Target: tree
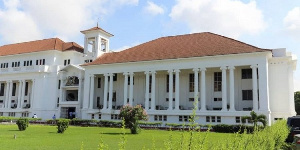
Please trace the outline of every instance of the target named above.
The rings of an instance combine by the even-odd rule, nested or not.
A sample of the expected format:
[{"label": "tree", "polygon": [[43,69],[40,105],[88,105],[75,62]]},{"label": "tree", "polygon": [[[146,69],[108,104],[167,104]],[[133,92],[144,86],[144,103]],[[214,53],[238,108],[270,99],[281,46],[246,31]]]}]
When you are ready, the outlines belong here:
[{"label": "tree", "polygon": [[123,118],[125,122],[125,126],[130,129],[131,133],[134,134],[138,134],[140,130],[139,126],[138,125],[138,121],[141,120],[147,120],[148,118],[148,116],[146,112],[142,107],[141,105],[137,105],[133,107],[128,105],[126,105],[122,107],[120,111],[120,117],[122,117]]},{"label": "tree", "polygon": [[295,106],[295,110],[298,116],[300,113],[300,91],[298,91],[294,93],[294,98]]},{"label": "tree", "polygon": [[246,116],[242,117],[242,122],[245,122],[246,120],[247,119],[252,121],[255,128],[256,126],[257,128],[257,123],[260,122],[262,123],[264,127],[265,127],[267,123],[266,118],[266,116],[264,115],[258,115],[253,111],[251,111],[250,114],[250,116]]}]

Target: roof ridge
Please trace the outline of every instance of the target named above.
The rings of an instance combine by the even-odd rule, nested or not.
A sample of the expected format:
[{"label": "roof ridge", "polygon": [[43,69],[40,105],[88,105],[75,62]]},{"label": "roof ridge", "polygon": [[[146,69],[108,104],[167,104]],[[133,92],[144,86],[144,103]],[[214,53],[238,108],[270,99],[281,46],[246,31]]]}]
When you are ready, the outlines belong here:
[{"label": "roof ridge", "polygon": [[[35,42],[46,40],[56,39],[57,37],[52,37],[54,38],[49,38],[37,40],[28,41],[15,43],[7,44],[0,46],[0,47],[5,46],[14,45],[26,43]],[[58,39],[59,39],[60,38],[58,38]]]}]

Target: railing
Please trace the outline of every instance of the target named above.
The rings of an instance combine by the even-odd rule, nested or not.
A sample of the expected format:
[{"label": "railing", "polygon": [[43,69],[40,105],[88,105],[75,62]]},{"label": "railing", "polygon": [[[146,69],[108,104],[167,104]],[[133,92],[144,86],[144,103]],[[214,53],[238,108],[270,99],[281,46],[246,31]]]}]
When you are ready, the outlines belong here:
[{"label": "railing", "polygon": [[1,68],[0,70],[0,74],[4,74],[17,73],[32,72],[48,72],[51,70],[48,68],[51,68],[47,65],[39,65],[35,66],[26,66],[10,68]]}]

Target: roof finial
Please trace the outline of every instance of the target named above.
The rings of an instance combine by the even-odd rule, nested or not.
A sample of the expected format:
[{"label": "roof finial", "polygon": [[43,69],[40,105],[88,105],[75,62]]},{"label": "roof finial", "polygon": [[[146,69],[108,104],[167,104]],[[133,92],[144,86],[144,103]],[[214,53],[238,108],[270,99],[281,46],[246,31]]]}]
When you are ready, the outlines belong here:
[{"label": "roof finial", "polygon": [[97,23],[97,29],[98,27],[99,17],[98,16]]}]

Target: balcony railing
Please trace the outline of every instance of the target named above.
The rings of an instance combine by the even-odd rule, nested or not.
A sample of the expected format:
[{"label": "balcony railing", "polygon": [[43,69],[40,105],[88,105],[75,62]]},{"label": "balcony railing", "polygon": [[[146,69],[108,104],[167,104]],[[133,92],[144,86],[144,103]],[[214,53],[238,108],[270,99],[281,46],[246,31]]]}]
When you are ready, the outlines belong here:
[{"label": "balcony railing", "polygon": [[6,68],[1,68],[0,70],[0,74],[4,74],[17,73],[32,72],[49,72],[50,70],[48,65],[39,65],[37,66],[24,66],[20,67]]}]

